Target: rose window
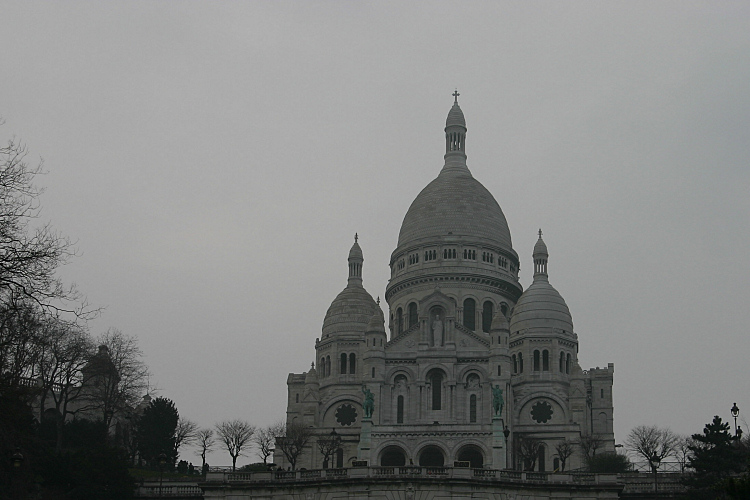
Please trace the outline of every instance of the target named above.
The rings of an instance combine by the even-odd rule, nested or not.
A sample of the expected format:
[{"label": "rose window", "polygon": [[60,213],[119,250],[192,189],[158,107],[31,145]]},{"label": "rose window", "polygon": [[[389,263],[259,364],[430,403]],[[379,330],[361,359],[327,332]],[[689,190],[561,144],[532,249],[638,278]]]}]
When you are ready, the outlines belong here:
[{"label": "rose window", "polygon": [[352,405],[348,404],[342,404],[336,411],[335,416],[336,420],[340,425],[344,426],[349,426],[356,421],[357,415],[357,411]]},{"label": "rose window", "polygon": [[531,411],[531,415],[532,419],[538,423],[545,423],[552,419],[553,411],[552,407],[549,402],[544,401],[537,401],[532,407]]}]

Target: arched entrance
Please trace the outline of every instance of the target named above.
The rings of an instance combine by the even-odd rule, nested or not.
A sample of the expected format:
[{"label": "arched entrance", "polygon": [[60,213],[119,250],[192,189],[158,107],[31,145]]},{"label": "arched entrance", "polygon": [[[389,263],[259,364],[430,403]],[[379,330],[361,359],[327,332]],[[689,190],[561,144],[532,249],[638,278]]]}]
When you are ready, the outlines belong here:
[{"label": "arched entrance", "polygon": [[445,458],[442,451],[439,447],[435,446],[426,446],[421,452],[419,456],[419,466],[436,467],[440,467],[444,466]]},{"label": "arched entrance", "polygon": [[389,467],[402,466],[406,465],[406,454],[400,447],[396,446],[390,446],[385,448],[381,454],[380,461],[380,465]]},{"label": "arched entrance", "polygon": [[469,445],[462,447],[457,456],[457,461],[466,461],[471,463],[470,468],[483,468],[483,455],[481,451],[477,446],[472,445]]}]

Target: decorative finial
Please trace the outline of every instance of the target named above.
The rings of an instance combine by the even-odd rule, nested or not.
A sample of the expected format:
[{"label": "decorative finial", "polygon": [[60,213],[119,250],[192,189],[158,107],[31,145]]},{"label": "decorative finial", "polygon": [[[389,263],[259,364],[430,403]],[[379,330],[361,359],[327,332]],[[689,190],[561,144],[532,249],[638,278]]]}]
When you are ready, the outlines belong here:
[{"label": "decorative finial", "polygon": [[540,227],[538,234],[539,234],[539,238],[541,239],[542,235],[542,231]]},{"label": "decorative finial", "polygon": [[311,369],[314,369],[315,367],[315,363],[313,362],[311,362]]},{"label": "decorative finial", "polygon": [[458,96],[460,95],[457,90],[457,87],[452,95],[454,96],[454,104],[458,104],[457,101]]},{"label": "decorative finial", "polygon": [[377,300],[377,304],[379,307],[380,303],[380,299],[378,295]]},{"label": "decorative finial", "polygon": [[359,238],[359,235],[356,233],[354,233],[354,243],[356,243]]}]

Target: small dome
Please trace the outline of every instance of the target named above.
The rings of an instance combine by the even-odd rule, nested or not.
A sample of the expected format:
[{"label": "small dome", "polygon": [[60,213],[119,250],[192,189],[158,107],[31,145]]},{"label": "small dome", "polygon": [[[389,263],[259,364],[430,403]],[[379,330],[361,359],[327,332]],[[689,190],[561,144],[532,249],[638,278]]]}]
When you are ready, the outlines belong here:
[{"label": "small dome", "polygon": [[369,323],[367,328],[367,332],[372,332],[385,333],[385,329],[384,322],[385,322],[383,313],[381,308],[378,306]]},{"label": "small dome", "polygon": [[563,298],[555,288],[550,285],[547,279],[535,279],[533,283],[525,290],[514,307],[514,311],[510,323],[510,331],[514,333],[520,330],[543,330],[558,329],[573,333],[572,317],[568,307]]},{"label": "small dome", "polygon": [[378,306],[370,294],[360,285],[350,283],[333,301],[327,312],[323,323],[322,332],[324,337],[331,334],[345,333],[356,333],[363,334],[366,330],[370,321]]},{"label": "small dome", "polygon": [[457,102],[455,102],[448,114],[446,121],[446,128],[453,126],[460,126],[466,129],[466,123],[464,115],[462,111]]},{"label": "small dome", "polygon": [[362,250],[357,241],[358,237],[355,233],[355,241],[353,245],[350,250],[348,258],[351,259],[363,259],[363,254]]},{"label": "small dome", "polygon": [[490,331],[496,331],[509,330],[509,324],[505,315],[499,309],[494,316],[492,321]]}]

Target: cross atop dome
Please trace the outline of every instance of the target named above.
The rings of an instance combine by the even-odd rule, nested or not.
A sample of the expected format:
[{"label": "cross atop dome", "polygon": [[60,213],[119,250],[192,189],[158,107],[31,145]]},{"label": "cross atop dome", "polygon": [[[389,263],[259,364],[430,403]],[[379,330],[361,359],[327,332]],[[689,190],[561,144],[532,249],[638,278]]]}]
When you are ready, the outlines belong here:
[{"label": "cross atop dome", "polygon": [[[538,232],[539,237],[541,240],[542,236],[542,232],[541,227]],[[355,240],[356,242],[356,237]]]},{"label": "cross atop dome", "polygon": [[457,87],[452,95],[454,96],[454,104],[458,104],[457,99],[460,94],[459,93],[458,94]]}]

